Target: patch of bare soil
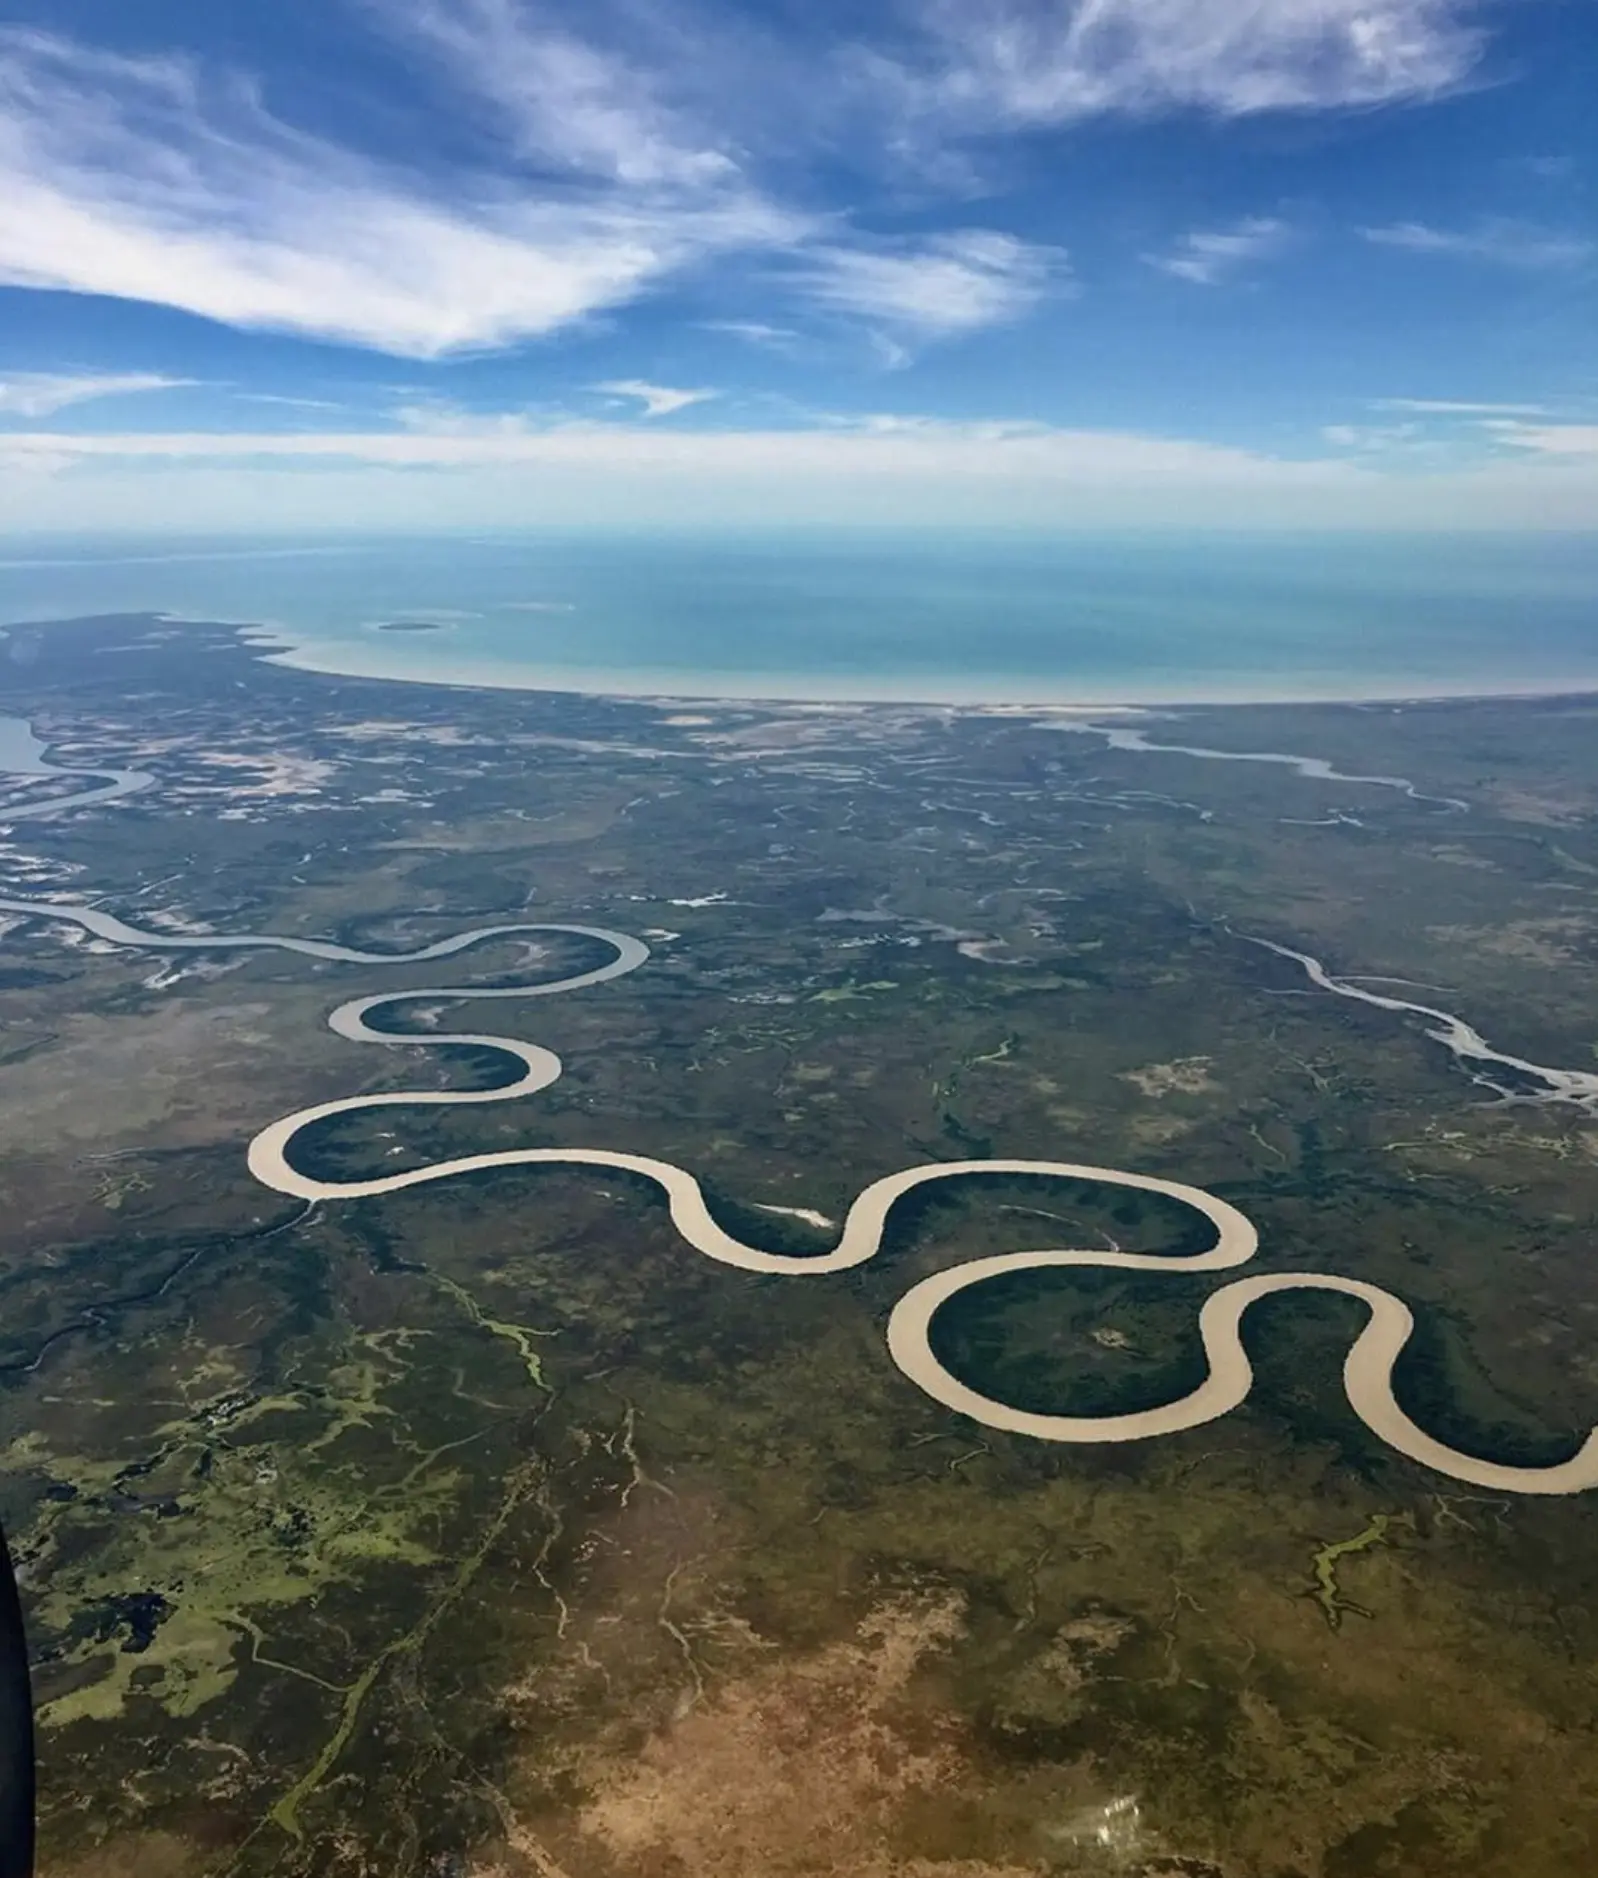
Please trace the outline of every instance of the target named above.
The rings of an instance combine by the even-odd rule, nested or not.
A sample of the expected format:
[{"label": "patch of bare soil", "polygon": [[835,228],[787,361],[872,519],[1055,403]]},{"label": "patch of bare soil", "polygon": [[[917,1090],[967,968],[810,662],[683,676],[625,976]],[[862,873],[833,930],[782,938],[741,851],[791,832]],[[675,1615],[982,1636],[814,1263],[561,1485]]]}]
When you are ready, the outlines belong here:
[{"label": "patch of bare soil", "polygon": [[474,1878],[845,1878],[1029,1878],[1037,1867],[925,1856],[912,1842],[935,1843],[938,1811],[967,1817],[979,1787],[961,1728],[945,1711],[928,1706],[915,1687],[920,1669],[962,1634],[965,1613],[958,1595],[939,1592],[894,1596],[871,1611],[851,1638],[809,1655],[764,1664],[730,1679],[656,1734],[636,1754],[607,1756],[585,1770],[587,1798],[563,1831],[537,1835],[508,1818],[505,1849]]},{"label": "patch of bare soil", "polygon": [[1211,1090],[1216,1086],[1209,1072],[1211,1059],[1203,1055],[1148,1065],[1140,1069],[1123,1072],[1122,1080],[1132,1083],[1146,1096],[1156,1099],[1172,1094],[1198,1094]]},{"label": "patch of bare soil", "polygon": [[48,1863],[40,1867],[39,1878],[194,1878],[201,1862],[194,1845],[162,1832],[130,1838],[120,1837],[104,1849],[67,1862]]}]

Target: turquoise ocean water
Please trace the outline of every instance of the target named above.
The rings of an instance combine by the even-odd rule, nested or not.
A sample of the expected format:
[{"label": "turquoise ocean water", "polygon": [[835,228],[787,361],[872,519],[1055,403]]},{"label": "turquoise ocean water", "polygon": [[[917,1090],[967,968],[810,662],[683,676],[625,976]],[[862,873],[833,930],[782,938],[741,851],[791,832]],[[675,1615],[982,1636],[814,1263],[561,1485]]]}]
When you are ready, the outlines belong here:
[{"label": "turquoise ocean water", "polygon": [[[1360,697],[1598,688],[1598,535],[1449,538],[1435,536],[1107,537],[932,533],[610,534],[253,542],[14,541],[0,548],[0,622],[133,610],[259,623],[270,628],[295,662],[330,670],[404,677],[685,695],[1105,702]],[[382,632],[394,620],[435,623],[434,632]]]}]

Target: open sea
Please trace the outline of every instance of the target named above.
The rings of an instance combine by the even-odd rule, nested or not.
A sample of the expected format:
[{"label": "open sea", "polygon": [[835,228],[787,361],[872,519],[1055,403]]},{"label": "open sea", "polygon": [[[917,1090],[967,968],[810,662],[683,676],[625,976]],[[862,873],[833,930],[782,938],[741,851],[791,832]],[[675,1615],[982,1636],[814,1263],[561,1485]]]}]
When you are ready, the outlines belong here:
[{"label": "open sea", "polygon": [[770,533],[583,533],[289,541],[12,540],[0,550],[0,623],[142,610],[263,625],[295,665],[359,675],[669,695],[1059,702],[1247,701],[1598,689],[1598,536],[1112,536],[784,530]]}]

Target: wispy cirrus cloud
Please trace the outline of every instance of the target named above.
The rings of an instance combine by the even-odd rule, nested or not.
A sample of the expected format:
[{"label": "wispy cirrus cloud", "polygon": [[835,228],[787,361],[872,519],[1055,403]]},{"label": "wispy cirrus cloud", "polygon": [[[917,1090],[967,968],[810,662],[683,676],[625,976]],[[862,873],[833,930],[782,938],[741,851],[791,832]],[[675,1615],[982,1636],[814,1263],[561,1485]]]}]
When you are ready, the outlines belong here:
[{"label": "wispy cirrus cloud", "polygon": [[919,13],[924,43],[896,62],[907,105],[970,123],[1059,124],[1112,113],[1143,115],[1174,109],[1198,109],[1230,118],[1272,110],[1316,110],[1436,96],[1464,83],[1480,58],[1485,38],[1472,0],[926,0]]},{"label": "wispy cirrus cloud", "polygon": [[[177,57],[134,58],[95,51],[37,31],[0,29],[0,283],[154,301],[240,326],[283,330],[425,359],[541,335],[639,295],[672,271],[717,252],[795,240],[804,225],[718,166],[693,174],[674,172],[654,131],[637,127],[634,142],[657,150],[647,182],[633,177],[625,115],[618,103],[608,140],[581,110],[565,126],[572,179],[559,189],[507,173],[460,172],[424,179],[308,134],[270,115],[249,87]],[[549,115],[548,142],[558,145],[564,126]]]},{"label": "wispy cirrus cloud", "polygon": [[[848,235],[846,219],[793,212],[744,177],[737,161],[693,116],[656,95],[672,75],[645,72],[512,0],[426,0],[402,11],[382,4],[369,8],[464,105],[493,119],[503,134],[499,163],[424,175],[335,144],[271,115],[250,85],[184,57],[110,55],[28,28],[0,29],[0,283],[162,303],[240,327],[280,330],[426,360],[533,339],[636,298],[678,271],[720,254],[786,248],[799,264],[767,276],[813,306],[878,323],[885,347],[998,322],[1025,310],[1061,272],[1059,255],[998,232],[961,230],[915,245]],[[784,328],[750,321],[743,336],[771,344]]]},{"label": "wispy cirrus cloud", "polygon": [[89,373],[12,372],[0,374],[0,416],[33,419],[51,415],[72,406],[102,398],[166,390],[191,385],[193,380],[149,373]]},{"label": "wispy cirrus cloud", "polygon": [[681,389],[662,386],[637,379],[603,381],[592,388],[596,391],[627,400],[636,400],[642,405],[645,418],[663,417],[715,398],[720,394],[711,389]]},{"label": "wispy cirrus cloud", "polygon": [[1598,457],[1598,424],[1554,418],[1543,406],[1440,400],[1387,399],[1370,401],[1371,407],[1403,416],[1403,421],[1378,424],[1332,424],[1322,427],[1322,437],[1335,448],[1365,453],[1400,452],[1415,456],[1445,454],[1460,461],[1513,452],[1549,459],[1582,460]]},{"label": "wispy cirrus cloud", "polygon": [[1430,415],[1466,417],[1551,416],[1552,412],[1545,406],[1537,404],[1491,402],[1390,397],[1369,400],[1370,409]]},{"label": "wispy cirrus cloud", "polygon": [[744,319],[713,319],[698,322],[702,329],[739,339],[753,346],[780,353],[791,353],[802,336],[793,328],[764,321]]},{"label": "wispy cirrus cloud", "polygon": [[911,244],[864,246],[818,246],[799,264],[800,286],[819,307],[879,324],[897,346],[896,334],[913,341],[946,338],[1021,317],[1049,292],[1066,291],[1070,283],[1065,251],[989,230],[955,231]]},{"label": "wispy cirrus cloud", "polygon": [[[443,446],[447,455],[459,448],[470,450],[480,439],[491,452],[509,440],[525,437],[550,427],[553,416],[528,407],[497,410],[474,409],[445,398],[425,396],[394,406],[386,414],[398,432],[378,431],[371,435],[392,438],[397,435],[436,442]],[[283,443],[277,454],[292,454],[295,436],[316,438],[317,432],[283,433]],[[405,460],[405,453],[416,446],[400,441],[393,445],[398,454],[395,460]],[[428,442],[424,441],[416,461],[427,461]],[[323,434],[346,436],[360,434],[347,431]]]},{"label": "wispy cirrus cloud", "polygon": [[1144,254],[1143,260],[1160,271],[1194,284],[1215,285],[1255,261],[1280,251],[1292,234],[1287,223],[1274,217],[1247,217],[1219,229],[1188,231],[1169,252]]},{"label": "wispy cirrus cloud", "polygon": [[1502,444],[1542,456],[1570,459],[1598,458],[1598,425],[1573,423],[1540,424],[1506,419],[1489,421],[1486,426]]},{"label": "wispy cirrus cloud", "polygon": [[1420,436],[1420,427],[1414,423],[1393,425],[1358,425],[1338,423],[1323,426],[1321,433],[1324,440],[1336,449],[1369,452],[1414,447]]},{"label": "wispy cirrus cloud", "polygon": [[[848,234],[854,202],[814,215],[755,174],[758,161],[788,180],[842,148],[863,170],[1002,130],[1198,108],[1227,116],[1277,109],[1321,109],[1434,95],[1466,80],[1484,43],[1475,0],[922,0],[918,11],[873,19],[867,40],[755,22],[731,0],[584,0],[346,0],[424,79],[430,102],[417,121],[413,165],[274,116],[251,80],[188,56],[97,51],[40,29],[0,26],[0,284],[145,300],[217,320],[431,359],[538,338],[647,294],[677,273],[726,255],[786,247],[802,262],[784,276],[804,303],[878,322],[885,347],[1010,319],[1061,280],[1058,259],[1002,233],[952,233],[912,248]],[[1212,282],[1265,232],[1243,224],[1197,234],[1159,263],[1180,277]],[[1369,238],[1464,251],[1459,238],[1407,224]],[[1549,265],[1571,245],[1521,241],[1521,264]]]},{"label": "wispy cirrus cloud", "polygon": [[1483,261],[1513,268],[1554,269],[1578,265],[1596,252],[1592,240],[1512,220],[1489,219],[1465,229],[1447,229],[1416,221],[1360,228],[1359,235],[1370,244],[1417,253]]},{"label": "wispy cirrus cloud", "polygon": [[[648,71],[616,47],[602,48],[561,23],[549,6],[530,7],[515,0],[409,0],[405,5],[377,4],[373,15],[394,35],[415,45],[435,66],[441,63],[475,102],[492,107],[520,153],[582,174],[603,176],[623,185],[675,189],[721,184],[737,177],[739,166],[697,114],[672,105],[660,94],[674,73],[657,65]],[[596,0],[577,15],[592,27],[604,10]]]},{"label": "wispy cirrus cloud", "polygon": [[246,391],[233,386],[223,387],[227,396],[238,401],[291,409],[314,411],[350,410],[349,400],[336,400],[326,398],[257,391]]}]

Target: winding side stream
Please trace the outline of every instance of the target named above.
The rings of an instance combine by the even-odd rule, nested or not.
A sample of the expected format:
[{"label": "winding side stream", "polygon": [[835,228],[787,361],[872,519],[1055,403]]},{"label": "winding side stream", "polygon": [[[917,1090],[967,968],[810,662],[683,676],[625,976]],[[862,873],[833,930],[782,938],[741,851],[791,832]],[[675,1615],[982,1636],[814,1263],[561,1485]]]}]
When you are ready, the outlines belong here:
[{"label": "winding side stream", "polygon": [[44,755],[48,747],[35,737],[28,720],[0,715],[0,774],[28,778],[106,775],[110,781],[61,797],[33,803],[9,815],[0,813],[0,821],[41,818],[131,795],[151,787],[156,779],[152,774],[137,771],[81,770],[64,768],[51,764]]},{"label": "winding side stream", "polygon": [[[1469,1070],[1473,1080],[1506,1100],[1572,1104],[1598,1115],[1598,1072],[1543,1066],[1491,1047],[1474,1027],[1446,1010],[1367,990],[1361,984],[1333,976],[1316,957],[1264,938],[1238,934],[1250,943],[1299,964],[1315,987],[1387,1011],[1412,1014],[1429,1020],[1424,1034],[1443,1045]],[[1505,1087],[1486,1071],[1494,1065],[1517,1073],[1542,1087],[1530,1093]]]},{"label": "winding side stream", "polygon": [[1325,759],[1288,753],[1220,750],[1206,747],[1152,742],[1141,729],[1128,726],[1110,725],[1089,720],[1039,719],[1039,727],[1072,733],[1097,735],[1105,739],[1108,748],[1121,751],[1180,755],[1207,760],[1283,766],[1308,779],[1397,790],[1412,800],[1467,813],[1469,805],[1463,800],[1423,793],[1408,778],[1380,775],[1349,774],[1338,771]]}]

